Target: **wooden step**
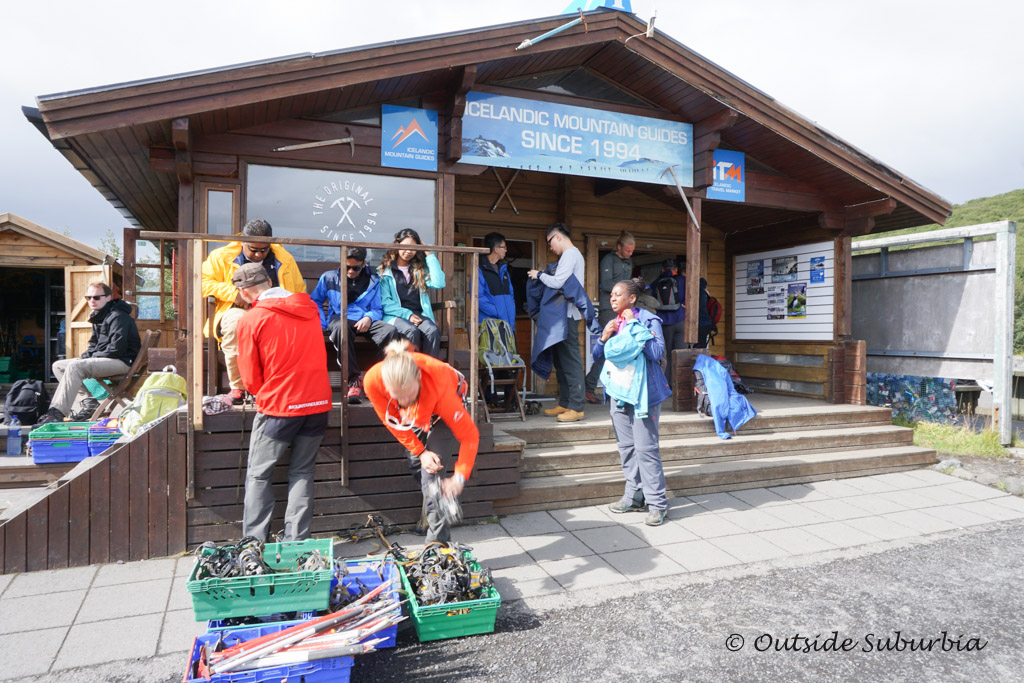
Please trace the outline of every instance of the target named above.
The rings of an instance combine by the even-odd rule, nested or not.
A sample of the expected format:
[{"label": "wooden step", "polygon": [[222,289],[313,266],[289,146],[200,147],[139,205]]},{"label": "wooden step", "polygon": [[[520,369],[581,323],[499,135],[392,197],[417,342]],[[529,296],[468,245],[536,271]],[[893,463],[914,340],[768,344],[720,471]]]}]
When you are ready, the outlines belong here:
[{"label": "wooden step", "polygon": [[[662,438],[660,442],[662,461],[667,464],[675,463],[714,462],[770,458],[786,454],[817,453],[851,450],[857,448],[874,448],[911,445],[913,441],[913,429],[889,425],[881,425],[749,434],[741,432],[739,436],[726,440],[720,439],[717,435],[680,438]],[[523,477],[547,476],[553,474],[576,474],[618,470],[620,463],[619,453],[613,440],[600,443],[525,449],[522,460]]]},{"label": "wooden step", "polygon": [[48,484],[56,481],[73,468],[78,463],[57,463],[36,465],[30,456],[10,456],[0,458],[0,488],[22,488]]},{"label": "wooden step", "polygon": [[[738,490],[898,471],[933,465],[937,460],[936,451],[910,446],[837,451],[825,453],[804,453],[748,460],[668,465],[665,469],[669,498],[718,491]],[[592,473],[565,474],[523,479],[519,497],[494,501],[495,511],[499,514],[577,507],[610,502],[621,496],[623,489],[622,471],[604,471]]]}]

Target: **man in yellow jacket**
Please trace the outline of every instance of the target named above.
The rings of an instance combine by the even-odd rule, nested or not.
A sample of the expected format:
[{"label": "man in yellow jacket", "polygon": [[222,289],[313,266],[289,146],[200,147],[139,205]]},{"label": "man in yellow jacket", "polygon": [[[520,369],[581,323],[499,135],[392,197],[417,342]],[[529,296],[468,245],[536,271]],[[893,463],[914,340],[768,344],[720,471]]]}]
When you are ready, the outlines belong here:
[{"label": "man in yellow jacket", "polygon": [[[234,403],[239,404],[243,401],[245,388],[238,367],[238,343],[236,331],[238,322],[245,313],[248,306],[240,297],[232,279],[235,272],[240,266],[250,262],[263,265],[273,286],[279,286],[293,293],[306,293],[305,283],[294,259],[281,245],[253,242],[232,242],[211,252],[202,265],[202,294],[204,298],[212,296],[216,298],[215,321],[215,333],[223,352],[231,390],[230,394]],[[246,222],[240,235],[252,237],[272,237],[272,226],[263,219],[256,218]],[[204,336],[208,335],[208,326],[203,327]]]}]

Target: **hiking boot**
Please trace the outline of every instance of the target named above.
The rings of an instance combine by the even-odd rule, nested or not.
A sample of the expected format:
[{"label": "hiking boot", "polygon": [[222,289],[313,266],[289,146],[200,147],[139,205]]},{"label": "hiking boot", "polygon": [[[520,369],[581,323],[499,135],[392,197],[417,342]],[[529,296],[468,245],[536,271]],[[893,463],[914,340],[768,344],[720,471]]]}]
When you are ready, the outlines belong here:
[{"label": "hiking boot", "polygon": [[631,499],[623,498],[616,502],[609,505],[609,510],[614,513],[620,514],[630,512],[641,512],[646,510],[647,506],[642,491],[637,491]]},{"label": "hiking boot", "polygon": [[650,509],[644,523],[648,526],[660,526],[666,521],[667,515],[667,509]]},{"label": "hiking boot", "polygon": [[583,411],[566,410],[558,415],[556,419],[560,423],[565,423],[582,420],[585,416]]},{"label": "hiking boot", "polygon": [[349,383],[349,386],[346,397],[349,404],[356,405],[360,404],[363,395],[361,387],[361,380],[356,380]]},{"label": "hiking boot", "polygon": [[246,392],[242,389],[232,389],[228,394],[229,398],[230,398],[233,405],[240,405],[244,404]]},{"label": "hiking boot", "polygon": [[94,412],[98,409],[100,404],[98,400],[94,399],[87,399],[83,401],[79,410],[70,416],[70,421],[75,422],[90,421]]},{"label": "hiking boot", "polygon": [[560,406],[556,406],[555,408],[547,409],[543,411],[545,416],[559,416],[563,413],[567,412],[568,410],[567,408]]},{"label": "hiking boot", "polygon": [[603,402],[592,392],[588,390],[585,394],[585,399],[587,403],[594,404],[600,404]]},{"label": "hiking boot", "polygon": [[59,423],[63,422],[65,417],[62,412],[54,408],[50,408],[45,415],[36,420],[35,425],[38,426],[50,423]]}]

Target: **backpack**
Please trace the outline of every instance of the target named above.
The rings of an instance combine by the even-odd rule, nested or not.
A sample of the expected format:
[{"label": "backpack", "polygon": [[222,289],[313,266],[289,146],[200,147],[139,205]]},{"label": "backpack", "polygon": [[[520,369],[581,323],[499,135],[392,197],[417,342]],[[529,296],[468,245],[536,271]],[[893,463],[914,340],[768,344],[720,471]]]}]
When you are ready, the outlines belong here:
[{"label": "backpack", "polygon": [[712,417],[711,405],[702,373],[698,370],[694,370],[694,393],[697,398],[696,409],[699,414],[708,417]]},{"label": "backpack", "polygon": [[492,368],[514,366],[526,367],[523,358],[518,355],[514,333],[508,322],[497,318],[485,318],[481,323],[479,335],[478,350],[479,362],[488,369],[491,381],[491,391],[494,391],[494,377]]},{"label": "backpack", "polygon": [[186,404],[187,400],[187,383],[184,377],[176,374],[174,366],[167,366],[160,372],[150,373],[132,401],[120,415],[120,426],[122,433],[133,436],[150,423]]},{"label": "backpack", "polygon": [[662,276],[655,280],[651,285],[651,289],[655,297],[659,303],[657,310],[662,311],[677,311],[681,306],[679,299],[678,282],[674,276]]},{"label": "backpack", "polygon": [[709,333],[708,344],[713,346],[715,337],[718,333],[718,329],[717,324],[721,319],[723,311],[721,304],[717,299],[709,294],[706,306],[707,311],[712,321],[712,327]]},{"label": "backpack", "polygon": [[35,424],[40,416],[47,412],[50,400],[48,393],[41,380],[22,379],[15,382],[6,395],[4,404],[3,413],[4,422],[9,424],[15,414],[23,425]]}]

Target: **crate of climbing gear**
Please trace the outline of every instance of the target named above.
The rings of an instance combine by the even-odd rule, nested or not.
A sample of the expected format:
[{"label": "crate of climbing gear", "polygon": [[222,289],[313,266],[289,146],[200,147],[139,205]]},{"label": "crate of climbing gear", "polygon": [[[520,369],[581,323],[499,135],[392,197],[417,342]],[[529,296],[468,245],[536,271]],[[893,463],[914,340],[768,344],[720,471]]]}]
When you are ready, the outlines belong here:
[{"label": "crate of climbing gear", "polygon": [[28,437],[28,443],[34,464],[41,464],[75,462],[83,460],[90,455],[88,441],[89,429],[93,423],[54,422],[45,424],[32,430]]},{"label": "crate of climbing gear", "polygon": [[[384,559],[336,560],[328,610],[335,611],[372,591],[382,584],[387,584],[382,593],[386,596],[398,596],[402,587],[397,565],[391,558]],[[277,614],[260,617],[246,617],[210,620],[207,628],[208,632],[217,632],[251,626],[258,626],[272,623],[290,626],[321,616],[326,612],[314,612]],[[371,637],[384,640],[375,645],[376,649],[395,647],[398,625],[392,625]],[[401,607],[397,605],[391,615],[396,618],[401,616]]]},{"label": "crate of climbing gear", "polygon": [[199,621],[247,616],[260,616],[286,612],[301,612],[327,609],[334,575],[333,544],[332,539],[312,539],[304,541],[264,544],[250,536],[233,545],[218,546],[207,542],[196,549],[196,560],[186,586],[192,597],[195,619]]},{"label": "crate of climbing gear", "polygon": [[403,589],[408,595],[409,610],[419,642],[423,642],[493,632],[501,598],[491,580],[490,571],[484,568],[473,558],[469,548],[455,543],[436,542],[426,545],[420,553],[413,552],[399,559]]},{"label": "crate of climbing gear", "polygon": [[109,418],[92,423],[88,431],[88,447],[90,456],[94,456],[103,452],[112,446],[122,435],[117,418]]}]

